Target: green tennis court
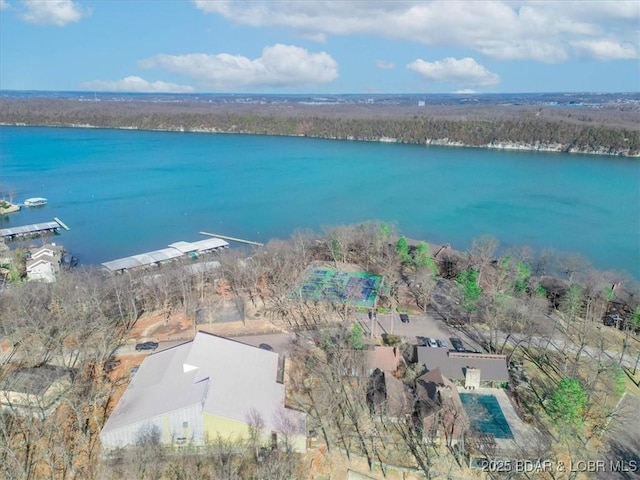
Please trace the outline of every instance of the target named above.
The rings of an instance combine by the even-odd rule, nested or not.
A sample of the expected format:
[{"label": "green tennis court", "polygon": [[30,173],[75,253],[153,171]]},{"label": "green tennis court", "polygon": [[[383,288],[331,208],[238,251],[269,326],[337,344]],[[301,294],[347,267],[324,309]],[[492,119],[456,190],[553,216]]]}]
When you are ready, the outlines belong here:
[{"label": "green tennis court", "polygon": [[377,300],[379,289],[382,283],[382,277],[365,272],[346,272],[333,269],[318,268],[312,270],[307,273],[299,289],[300,296],[307,299],[337,304],[347,304],[360,307],[374,308]]}]

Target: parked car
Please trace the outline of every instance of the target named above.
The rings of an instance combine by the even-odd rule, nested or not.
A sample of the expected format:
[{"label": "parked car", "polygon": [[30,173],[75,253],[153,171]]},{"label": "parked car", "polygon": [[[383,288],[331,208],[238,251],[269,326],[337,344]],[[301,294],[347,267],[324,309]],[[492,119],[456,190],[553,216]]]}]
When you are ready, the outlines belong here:
[{"label": "parked car", "polygon": [[139,366],[135,366],[133,367],[132,367],[129,374],[131,379],[136,374],[139,369]]},{"label": "parked car", "polygon": [[371,320],[375,320],[377,319],[377,315],[375,311],[370,310],[369,312],[368,310],[368,318]]},{"label": "parked car", "polygon": [[263,349],[269,351],[274,351],[273,347],[270,345],[265,343],[261,343],[259,346],[260,349]]},{"label": "parked car", "polygon": [[159,345],[158,342],[147,341],[149,342],[145,342],[136,344],[135,349],[136,351],[151,350],[153,351],[157,349]]},{"label": "parked car", "polygon": [[438,347],[442,348],[446,348],[448,347],[447,343],[443,340],[438,339],[437,341],[436,339],[437,345]]},{"label": "parked car", "polygon": [[113,370],[118,366],[121,364],[121,360],[112,358],[108,360],[105,363],[103,368],[105,372],[109,372]]},{"label": "parked car", "polygon": [[450,337],[451,343],[452,345],[455,350],[459,352],[463,352],[466,351],[462,342],[460,339],[452,337],[451,339]]},{"label": "parked car", "polygon": [[410,323],[409,316],[407,314],[403,313],[402,312],[399,316],[402,323]]},{"label": "parked car", "polygon": [[436,347],[438,346],[436,341],[434,338],[428,337],[427,336],[426,340],[429,347]]}]

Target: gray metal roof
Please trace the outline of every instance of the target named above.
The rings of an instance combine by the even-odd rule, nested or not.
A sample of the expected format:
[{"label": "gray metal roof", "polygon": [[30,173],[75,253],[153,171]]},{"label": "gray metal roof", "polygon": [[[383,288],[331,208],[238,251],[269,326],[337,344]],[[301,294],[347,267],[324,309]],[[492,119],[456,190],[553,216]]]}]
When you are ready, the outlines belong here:
[{"label": "gray metal roof", "polygon": [[12,373],[7,377],[6,382],[2,387],[3,390],[18,392],[37,395],[43,395],[51,386],[56,380],[70,375],[71,371],[67,368],[53,365],[46,364],[38,367],[21,368]]},{"label": "gray metal roof", "polygon": [[22,235],[30,234],[45,230],[59,229],[60,225],[56,222],[43,222],[45,223],[40,223],[22,226],[0,229],[0,236],[5,237],[5,236]]},{"label": "gray metal roof", "polygon": [[181,241],[170,244],[169,247],[174,248],[185,254],[193,252],[197,252],[199,253],[222,248],[228,247],[229,243],[219,238],[212,237],[194,242]]},{"label": "gray metal roof", "polygon": [[229,243],[221,239],[212,237],[194,242],[191,243],[196,249],[197,252],[204,252],[220,248],[228,247]]},{"label": "gray metal roof", "polygon": [[[103,434],[182,408],[203,402],[202,412],[245,423],[249,412],[254,409],[261,414],[267,428],[279,431],[276,413],[284,411],[284,385],[276,381],[278,369],[278,354],[232,340],[200,332],[193,341],[146,357],[133,379],[102,430]],[[286,413],[300,429],[298,433],[305,433],[305,416],[300,412],[286,409]]]},{"label": "gray metal roof", "polygon": [[181,241],[170,244],[167,248],[134,255],[102,263],[102,265],[112,272],[133,268],[146,266],[160,263],[172,260],[192,252],[201,253],[228,246],[227,242],[221,239],[215,238],[209,238],[195,242],[189,242]]},{"label": "gray metal roof", "polygon": [[446,377],[453,380],[463,380],[465,377],[466,368],[470,366],[481,370],[481,381],[507,382],[509,377],[505,355],[467,353],[447,351],[446,349],[440,348],[417,346],[417,351],[418,363],[424,364],[429,371],[439,368],[442,374]]}]

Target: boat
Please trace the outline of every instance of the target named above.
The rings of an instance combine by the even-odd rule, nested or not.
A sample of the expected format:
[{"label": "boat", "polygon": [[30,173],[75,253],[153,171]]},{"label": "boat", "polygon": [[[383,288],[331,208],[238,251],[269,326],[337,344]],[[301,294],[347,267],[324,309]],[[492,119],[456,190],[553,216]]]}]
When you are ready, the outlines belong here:
[{"label": "boat", "polygon": [[24,206],[27,207],[33,207],[42,206],[47,204],[47,199],[45,198],[39,197],[35,197],[33,198],[29,198],[24,201]]}]

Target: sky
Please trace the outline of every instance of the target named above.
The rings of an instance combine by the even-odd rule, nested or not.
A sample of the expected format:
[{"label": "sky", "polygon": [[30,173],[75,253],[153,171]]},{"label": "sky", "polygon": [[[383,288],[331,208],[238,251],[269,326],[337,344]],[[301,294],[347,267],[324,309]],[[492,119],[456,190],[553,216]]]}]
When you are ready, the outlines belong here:
[{"label": "sky", "polygon": [[561,92],[640,92],[640,1],[612,0],[595,1],[545,0],[541,1],[491,0],[459,1],[275,0],[0,0],[0,90],[155,92],[374,94],[379,93],[506,93]]}]

